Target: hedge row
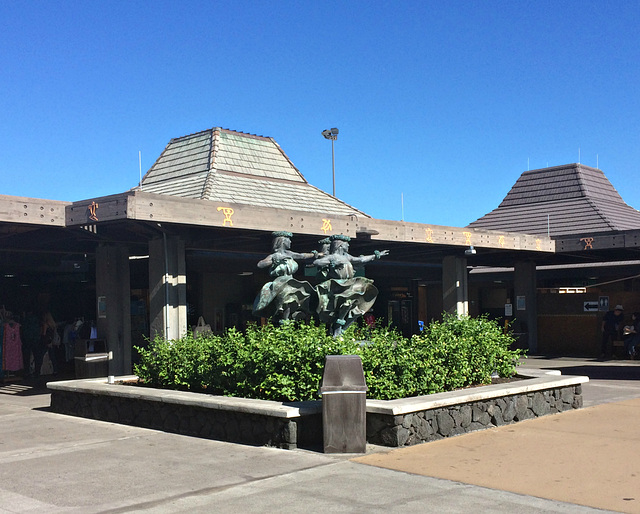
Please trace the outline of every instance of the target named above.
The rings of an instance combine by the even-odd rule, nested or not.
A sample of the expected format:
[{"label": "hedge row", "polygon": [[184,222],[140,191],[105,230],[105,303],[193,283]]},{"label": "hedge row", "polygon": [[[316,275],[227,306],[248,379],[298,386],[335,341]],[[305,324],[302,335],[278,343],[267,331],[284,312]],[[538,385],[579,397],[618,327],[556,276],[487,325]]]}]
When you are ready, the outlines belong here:
[{"label": "hedge row", "polygon": [[224,335],[187,335],[180,339],[168,341],[158,337],[145,348],[137,348],[141,362],[135,366],[135,371],[143,383],[154,387],[190,390],[232,396],[283,401],[297,401],[317,399],[326,355],[358,354],[362,359],[369,398],[388,399],[422,395],[489,383],[492,376],[508,377],[513,376],[521,350],[510,350],[514,340],[511,334],[505,334],[500,325],[484,316],[476,318],[445,315],[443,321],[430,323],[421,334],[406,338],[390,327],[351,327],[338,339],[329,336],[324,326],[289,323],[278,326],[249,326],[245,333],[230,328]]}]

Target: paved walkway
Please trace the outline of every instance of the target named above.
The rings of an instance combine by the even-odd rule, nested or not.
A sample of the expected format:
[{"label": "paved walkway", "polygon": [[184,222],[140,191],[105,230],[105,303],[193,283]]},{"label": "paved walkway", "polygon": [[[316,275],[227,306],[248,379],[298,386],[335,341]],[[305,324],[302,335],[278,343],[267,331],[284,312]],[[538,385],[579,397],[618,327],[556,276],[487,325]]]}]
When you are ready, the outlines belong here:
[{"label": "paved walkway", "polygon": [[289,451],[229,444],[54,414],[48,410],[49,394],[20,384],[0,385],[0,512],[154,512],[338,512],[405,512],[409,509],[424,512],[597,512],[601,509],[640,513],[640,443],[637,434],[640,424],[640,363],[558,359],[528,359],[527,366],[577,370],[596,378],[584,387],[585,409],[399,450],[372,447],[366,456],[330,455],[299,450]]},{"label": "paved walkway", "polygon": [[370,455],[354,461],[366,464],[522,494],[616,511],[640,513],[640,398],[638,398],[545,417],[421,445],[417,447]]},{"label": "paved walkway", "polygon": [[640,512],[640,363],[627,361],[557,358],[551,359],[532,357],[523,362],[524,366],[542,369],[560,369],[563,374],[590,375],[591,381],[584,386],[585,409],[536,419],[409,448],[377,453],[353,460],[357,462],[412,473],[565,502],[623,512]]}]

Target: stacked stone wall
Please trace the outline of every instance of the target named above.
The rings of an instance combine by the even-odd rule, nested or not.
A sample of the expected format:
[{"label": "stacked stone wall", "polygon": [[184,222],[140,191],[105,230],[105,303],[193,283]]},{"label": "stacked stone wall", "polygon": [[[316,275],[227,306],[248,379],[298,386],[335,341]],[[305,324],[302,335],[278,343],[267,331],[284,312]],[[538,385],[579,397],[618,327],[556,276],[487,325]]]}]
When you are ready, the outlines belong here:
[{"label": "stacked stone wall", "polygon": [[[304,414],[291,417],[250,412],[242,406],[223,409],[197,405],[190,400],[168,401],[139,394],[113,394],[53,387],[51,393],[51,408],[54,412],[160,430],[185,435],[238,443],[293,449],[298,447],[313,448],[322,447],[323,430],[321,409],[312,409]],[[381,414],[374,408],[368,410],[366,417],[367,443],[394,447],[402,447],[525,420],[582,407],[582,385],[577,384],[454,404],[442,407],[414,411],[401,415]]]},{"label": "stacked stone wall", "polygon": [[53,390],[51,398],[51,407],[54,412],[160,430],[173,433],[231,442],[263,446],[273,446],[288,449],[296,448],[299,444],[306,445],[317,444],[319,426],[321,441],[321,415],[317,414],[293,419],[255,414],[238,411],[212,409],[188,405],[117,396],[91,394]]},{"label": "stacked stone wall", "polygon": [[402,447],[502,425],[509,424],[546,415],[579,408],[583,405],[581,384],[559,388],[514,395],[426,410],[395,416],[376,413],[367,413],[367,442],[374,444],[395,447]]}]

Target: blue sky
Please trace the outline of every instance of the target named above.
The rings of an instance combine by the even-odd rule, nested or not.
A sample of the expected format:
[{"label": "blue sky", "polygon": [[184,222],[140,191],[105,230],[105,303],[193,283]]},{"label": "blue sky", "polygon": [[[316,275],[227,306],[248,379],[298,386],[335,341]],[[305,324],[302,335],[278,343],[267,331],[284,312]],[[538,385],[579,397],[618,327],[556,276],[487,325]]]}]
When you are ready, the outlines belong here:
[{"label": "blue sky", "polygon": [[336,195],[377,218],[400,220],[412,221],[462,227],[496,207],[523,171],[574,162],[600,167],[630,206],[640,208],[640,1],[419,1],[272,2],[13,1],[0,1],[0,194],[47,198],[72,201],[119,193],[136,185],[139,179],[138,152],[142,153],[143,174],[154,162],[170,139],[216,126],[273,137],[311,184],[331,193],[331,143],[322,137],[321,130],[338,126],[340,133],[336,145]]}]

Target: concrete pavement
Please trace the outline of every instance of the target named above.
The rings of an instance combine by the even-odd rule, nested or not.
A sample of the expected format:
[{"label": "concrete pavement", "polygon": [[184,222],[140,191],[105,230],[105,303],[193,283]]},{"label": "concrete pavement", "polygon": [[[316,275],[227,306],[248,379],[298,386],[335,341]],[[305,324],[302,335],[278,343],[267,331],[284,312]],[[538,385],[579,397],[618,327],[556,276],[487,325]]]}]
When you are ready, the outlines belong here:
[{"label": "concrete pavement", "polygon": [[[313,510],[331,512],[403,512],[410,508],[426,512],[594,512],[605,509],[640,512],[638,455],[637,421],[640,393],[640,363],[612,362],[598,363],[587,360],[527,359],[527,366],[562,369],[581,368],[600,376],[583,387],[588,408],[399,450],[371,447],[366,456],[321,454],[302,450],[290,451],[222,443],[49,413],[49,394],[18,384],[0,385],[0,512],[301,512]],[[522,475],[523,489],[515,489],[506,478]],[[571,494],[561,498],[552,491],[569,488]],[[454,475],[456,468],[467,474]]]},{"label": "concrete pavement", "polygon": [[640,397],[545,417],[421,445],[417,447],[377,454],[357,459],[356,462],[522,494],[623,512],[640,512]]}]

